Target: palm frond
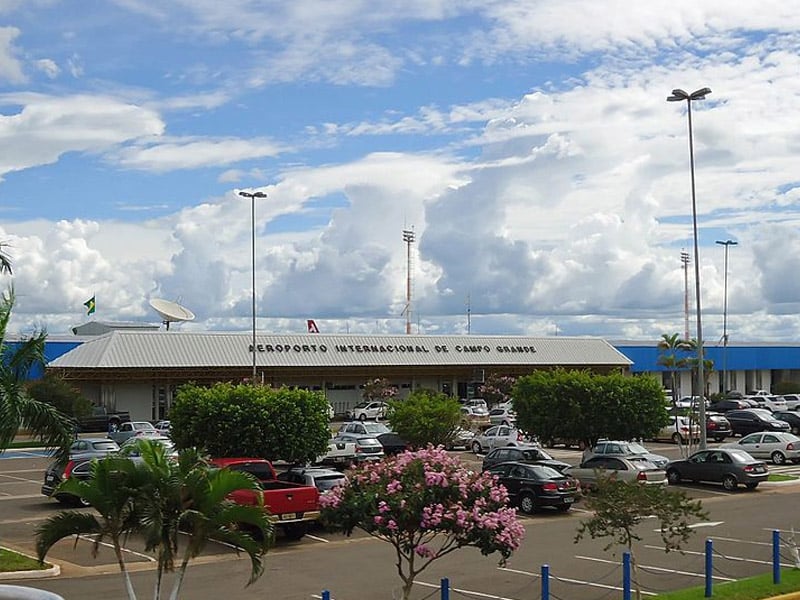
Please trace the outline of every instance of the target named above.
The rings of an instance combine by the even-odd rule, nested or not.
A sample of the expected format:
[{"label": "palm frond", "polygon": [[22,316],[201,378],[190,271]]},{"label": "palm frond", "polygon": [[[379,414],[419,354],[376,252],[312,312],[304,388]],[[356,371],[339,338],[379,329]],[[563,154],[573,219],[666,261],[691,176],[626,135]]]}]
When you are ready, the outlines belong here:
[{"label": "palm frond", "polygon": [[36,529],[36,548],[38,560],[42,563],[53,545],[66,537],[82,535],[103,535],[103,527],[92,513],[84,513],[63,511],[49,518]]}]

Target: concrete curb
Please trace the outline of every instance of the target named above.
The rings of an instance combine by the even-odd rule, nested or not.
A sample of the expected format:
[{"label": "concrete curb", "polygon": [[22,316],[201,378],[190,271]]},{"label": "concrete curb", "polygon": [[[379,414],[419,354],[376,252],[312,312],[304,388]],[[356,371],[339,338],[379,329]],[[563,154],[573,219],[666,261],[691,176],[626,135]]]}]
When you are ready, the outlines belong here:
[{"label": "concrete curb", "polygon": [[[60,566],[56,564],[46,563],[51,565],[49,568],[43,569],[20,571],[0,572],[0,581],[40,579],[59,576],[61,572]],[[0,546],[0,548],[25,556],[34,560],[36,559],[21,551],[3,546]]]}]

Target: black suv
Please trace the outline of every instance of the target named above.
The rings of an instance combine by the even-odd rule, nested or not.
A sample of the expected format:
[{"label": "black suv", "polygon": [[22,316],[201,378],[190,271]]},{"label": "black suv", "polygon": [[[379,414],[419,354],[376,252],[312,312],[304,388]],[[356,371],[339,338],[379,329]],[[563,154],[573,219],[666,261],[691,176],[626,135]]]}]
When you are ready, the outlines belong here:
[{"label": "black suv", "polygon": [[733,410],[726,413],[725,416],[730,423],[734,434],[745,435],[751,433],[763,431],[777,431],[788,432],[792,429],[788,422],[776,419],[768,409],[747,409],[745,410]]}]

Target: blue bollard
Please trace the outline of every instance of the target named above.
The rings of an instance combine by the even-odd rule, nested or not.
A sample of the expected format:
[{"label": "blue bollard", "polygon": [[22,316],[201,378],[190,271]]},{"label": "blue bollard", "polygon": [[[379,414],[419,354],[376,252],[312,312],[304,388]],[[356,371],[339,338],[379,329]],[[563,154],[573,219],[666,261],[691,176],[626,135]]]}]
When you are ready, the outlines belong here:
[{"label": "blue bollard", "polygon": [[449,600],[450,597],[449,592],[449,578],[442,578],[440,587],[441,591],[441,600]]},{"label": "blue bollard", "polygon": [[780,558],[780,534],[779,530],[773,530],[772,541],[773,584],[779,584],[781,581]]},{"label": "blue bollard", "polygon": [[330,600],[330,592],[327,590],[323,590],[321,595],[321,599],[324,600]]},{"label": "blue bollard", "polygon": [[549,600],[549,565],[545,564],[541,566],[541,600]]},{"label": "blue bollard", "polygon": [[712,577],[713,567],[713,543],[711,539],[707,539],[705,543],[705,592],[704,597],[708,598],[712,596],[713,576]]},{"label": "blue bollard", "polygon": [[623,553],[623,600],[631,600],[631,554],[627,551]]}]

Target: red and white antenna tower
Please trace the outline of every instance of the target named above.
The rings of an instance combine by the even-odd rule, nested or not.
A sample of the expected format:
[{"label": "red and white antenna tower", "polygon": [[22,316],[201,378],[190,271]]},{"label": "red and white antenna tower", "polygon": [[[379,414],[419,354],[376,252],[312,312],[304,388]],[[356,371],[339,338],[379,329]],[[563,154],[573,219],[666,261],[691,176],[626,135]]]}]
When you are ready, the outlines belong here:
[{"label": "red and white antenna tower", "polygon": [[415,240],[415,234],[412,226],[412,229],[403,230],[403,240],[407,246],[407,270],[406,293],[406,303],[404,311],[406,318],[406,334],[411,334],[412,306],[412,257],[411,246]]}]

